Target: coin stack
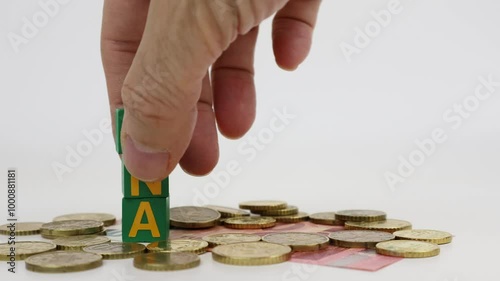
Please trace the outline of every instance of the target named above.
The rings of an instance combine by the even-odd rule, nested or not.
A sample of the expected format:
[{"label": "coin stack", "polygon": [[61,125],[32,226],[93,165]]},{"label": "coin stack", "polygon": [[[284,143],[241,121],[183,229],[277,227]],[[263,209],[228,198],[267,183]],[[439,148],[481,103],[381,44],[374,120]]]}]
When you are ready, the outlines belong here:
[{"label": "coin stack", "polygon": [[98,235],[105,235],[104,226],[103,222],[99,221],[91,220],[62,220],[43,224],[40,229],[41,236],[47,239],[54,239],[62,237],[74,236],[83,235],[89,235],[93,234]]},{"label": "coin stack", "polygon": [[240,203],[239,206],[242,209],[248,209],[253,213],[265,217],[269,217],[274,218],[276,222],[287,223],[295,223],[308,220],[309,216],[307,213],[299,211],[298,207],[292,205],[288,205],[286,201],[248,201]]}]

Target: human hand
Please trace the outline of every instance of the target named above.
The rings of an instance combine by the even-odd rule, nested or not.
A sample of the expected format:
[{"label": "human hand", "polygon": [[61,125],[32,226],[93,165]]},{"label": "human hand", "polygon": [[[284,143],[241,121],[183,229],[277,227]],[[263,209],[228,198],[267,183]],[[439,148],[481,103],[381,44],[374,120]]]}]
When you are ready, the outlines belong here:
[{"label": "human hand", "polygon": [[198,175],[209,173],[217,163],[219,155],[216,122],[220,133],[229,138],[239,138],[248,131],[255,118],[255,96],[253,58],[259,23],[276,13],[273,23],[273,48],[277,64],[283,69],[293,70],[304,60],[310,50],[312,34],[321,0],[109,0],[105,0],[101,42],[102,59],[106,76],[110,106],[115,127],[114,113],[116,108],[125,107],[125,112],[121,135],[124,163],[131,174],[143,181],[154,181],[166,178],[178,163],[188,173]]}]

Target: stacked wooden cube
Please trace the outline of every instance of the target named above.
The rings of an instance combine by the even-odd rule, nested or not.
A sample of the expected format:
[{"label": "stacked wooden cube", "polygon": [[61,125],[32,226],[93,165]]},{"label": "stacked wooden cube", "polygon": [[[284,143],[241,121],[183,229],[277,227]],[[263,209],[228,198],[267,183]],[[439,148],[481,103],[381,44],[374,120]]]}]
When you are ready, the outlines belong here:
[{"label": "stacked wooden cube", "polygon": [[[122,238],[123,242],[151,242],[167,240],[169,233],[169,183],[168,178],[158,182],[144,182],[139,180],[131,175],[122,162],[122,191],[123,195],[122,202]],[[121,141],[121,127],[124,113],[124,109],[116,109],[117,153],[122,154]]]}]

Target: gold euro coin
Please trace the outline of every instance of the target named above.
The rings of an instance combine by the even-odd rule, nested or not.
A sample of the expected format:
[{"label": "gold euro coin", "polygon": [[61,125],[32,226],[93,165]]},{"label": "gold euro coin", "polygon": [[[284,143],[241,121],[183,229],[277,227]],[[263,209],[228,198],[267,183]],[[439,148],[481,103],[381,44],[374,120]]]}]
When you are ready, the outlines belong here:
[{"label": "gold euro coin", "polygon": [[145,270],[156,271],[167,271],[180,270],[192,268],[197,267],[200,263],[200,259],[197,254],[185,252],[179,252],[165,253],[152,253],[142,254],[134,257],[134,267]]},{"label": "gold euro coin", "polygon": [[274,233],[268,234],[262,237],[262,240],[266,242],[284,245],[291,247],[295,251],[315,251],[320,250],[326,248],[329,244],[329,238],[324,235],[316,233],[287,232],[289,233]]},{"label": "gold euro coin", "polygon": [[55,273],[73,272],[93,269],[102,265],[102,256],[96,254],[73,251],[55,251],[32,256],[26,259],[26,269],[34,272]]},{"label": "gold euro coin", "polygon": [[424,242],[420,241],[402,240],[393,240],[391,241],[381,242],[376,245],[376,252],[383,255],[408,258],[419,258],[430,257],[438,255],[440,251],[439,246],[433,243]]},{"label": "gold euro coin", "polygon": [[[71,237],[73,236],[68,236],[52,235],[48,235],[42,234],[41,236],[46,239],[53,240],[60,238],[67,237]],[[75,235],[78,236],[85,236],[94,235],[103,236],[107,235],[107,234],[106,230],[105,230],[95,233],[84,235]]]},{"label": "gold euro coin", "polygon": [[5,224],[0,226],[0,234],[4,235],[8,235],[12,232],[17,236],[22,236],[40,234],[40,230],[41,226],[45,223],[39,222],[15,222],[17,223],[9,224]]},{"label": "gold euro coin", "polygon": [[254,211],[259,211],[272,210],[283,209],[287,207],[287,203],[285,201],[265,200],[261,200],[257,201],[249,201],[243,202],[239,204],[239,208],[243,209],[247,209],[253,212]]},{"label": "gold euro coin", "polygon": [[85,247],[95,245],[102,244],[110,242],[109,238],[105,236],[91,235],[79,235],[77,236],[59,237],[52,242],[57,245],[57,249],[62,250],[81,250]]},{"label": "gold euro coin", "polygon": [[386,213],[381,211],[373,210],[344,210],[336,212],[336,219],[338,220],[354,222],[368,222],[381,221],[386,220]]},{"label": "gold euro coin", "polygon": [[410,222],[402,220],[388,219],[384,221],[366,222],[345,222],[345,229],[350,230],[368,230],[383,231],[391,233],[401,230],[406,230],[411,229],[412,226]]},{"label": "gold euro coin", "polygon": [[336,213],[334,212],[319,212],[321,213],[316,213],[309,215],[309,218],[310,222],[317,224],[327,225],[342,226],[344,225],[344,221],[339,220],[335,218]]},{"label": "gold euro coin", "polygon": [[46,235],[47,237],[58,236],[70,236],[83,235],[94,234],[100,232],[104,230],[104,226],[101,221],[87,220],[65,220],[67,221],[62,221],[46,223],[41,226],[40,232],[42,236]]},{"label": "gold euro coin", "polygon": [[396,237],[396,239],[413,240],[433,243],[438,244],[446,244],[452,242],[452,235],[448,232],[433,230],[426,230],[420,229],[418,230],[406,230],[398,231],[393,233]]},{"label": "gold euro coin", "polygon": [[396,237],[393,234],[381,231],[355,230],[345,230],[343,231],[338,231],[330,233],[329,236],[334,246],[342,247],[347,248],[365,248],[374,249],[377,243],[392,240]]},{"label": "gold euro coin", "polygon": [[289,260],[291,256],[292,250],[289,246],[264,242],[245,242],[243,243],[235,243],[218,246],[212,249],[212,258],[216,261],[226,264],[237,265],[264,265],[280,263]]},{"label": "gold euro coin", "polygon": [[298,214],[299,210],[298,207],[290,205],[286,206],[288,207],[281,209],[270,210],[254,211],[251,212],[259,214],[261,215],[264,216],[285,216],[294,215]]},{"label": "gold euro coin", "polygon": [[175,207],[170,209],[170,225],[181,228],[187,228],[191,229],[206,228],[212,227],[217,225],[221,215],[218,211],[205,207],[186,206],[182,207]]},{"label": "gold euro coin", "polygon": [[124,259],[131,258],[135,256],[144,252],[146,248],[144,245],[137,243],[112,242],[111,242],[109,243],[101,244],[84,247],[83,250],[85,252],[99,254],[105,259]]},{"label": "gold euro coin", "polygon": [[308,220],[309,216],[307,213],[303,212],[299,212],[298,214],[285,216],[273,216],[273,217],[277,222],[286,223],[295,223],[299,222],[306,221]]},{"label": "gold euro coin", "polygon": [[[12,253],[13,253],[16,260],[23,260],[32,255],[38,254],[46,252],[56,250],[56,245],[52,243],[35,241],[23,241],[21,242],[15,242],[15,245],[6,243],[0,244],[0,261],[9,261],[11,257]],[[15,251],[11,251],[11,248],[15,248]]]},{"label": "gold euro coin", "polygon": [[205,236],[201,239],[208,242],[211,248],[219,245],[232,244],[230,243],[252,242],[256,242],[261,240],[261,236],[255,234],[239,233],[222,233],[218,234],[214,234]]},{"label": "gold euro coin", "polygon": [[248,216],[251,214],[250,213],[244,210],[233,208],[220,206],[212,205],[207,205],[203,206],[217,211],[221,214],[221,218],[239,217],[244,216]]},{"label": "gold euro coin", "polygon": [[116,218],[114,215],[105,213],[75,213],[73,214],[68,214],[60,216],[57,217],[53,219],[53,221],[74,220],[92,220],[99,221],[103,222],[104,226],[108,226],[112,225],[116,223]]},{"label": "gold euro coin", "polygon": [[254,229],[269,228],[275,226],[276,222],[277,221],[273,218],[269,217],[239,217],[235,218],[229,218],[224,221],[224,225],[229,228],[238,229]]},{"label": "gold euro coin", "polygon": [[199,254],[205,253],[208,246],[208,242],[200,240],[188,239],[173,239],[171,240],[154,242],[147,245],[147,250],[150,252],[162,252],[166,253],[177,252],[188,252],[192,253]]}]

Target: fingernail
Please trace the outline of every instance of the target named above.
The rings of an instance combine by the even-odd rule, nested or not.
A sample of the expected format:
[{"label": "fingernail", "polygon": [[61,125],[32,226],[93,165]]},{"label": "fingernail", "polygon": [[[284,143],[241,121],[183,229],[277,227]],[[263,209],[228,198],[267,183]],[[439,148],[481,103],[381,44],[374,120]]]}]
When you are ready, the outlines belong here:
[{"label": "fingernail", "polygon": [[167,152],[157,152],[135,141],[130,137],[126,135],[123,150],[123,161],[128,170],[133,176],[142,181],[150,182],[157,181],[165,177],[168,169],[169,153]]}]

